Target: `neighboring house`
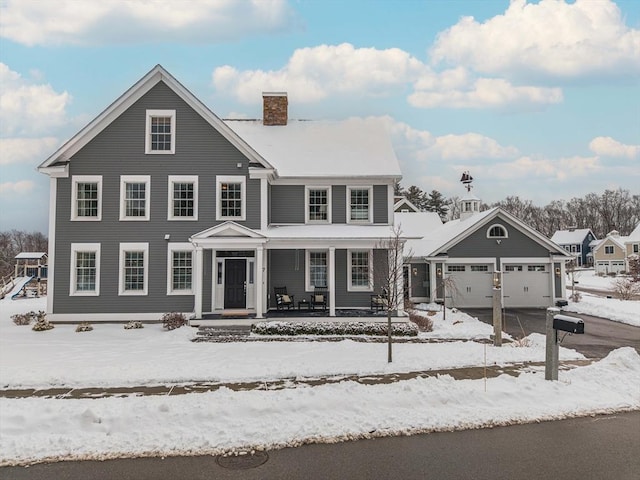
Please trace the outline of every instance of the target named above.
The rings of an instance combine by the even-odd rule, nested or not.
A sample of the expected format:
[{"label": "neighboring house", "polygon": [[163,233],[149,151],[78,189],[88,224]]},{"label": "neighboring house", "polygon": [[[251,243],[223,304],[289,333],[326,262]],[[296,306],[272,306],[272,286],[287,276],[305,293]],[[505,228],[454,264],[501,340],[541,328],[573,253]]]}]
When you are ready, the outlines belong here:
[{"label": "neighboring house", "polygon": [[288,120],[288,99],[285,93],[263,93],[264,121],[222,121],[162,67],[156,66],[38,168],[50,177],[49,276],[48,314],[52,320],[93,321],[134,320],[158,320],[164,312],[176,311],[190,314],[196,321],[239,310],[262,318],[268,310],[276,307],[274,287],[285,287],[295,300],[308,299],[319,286],[328,290],[328,315],[336,316],[336,309],[369,308],[371,293],[381,291],[376,272],[387,268],[387,252],[377,247],[390,237],[394,208],[394,185],[402,175],[386,132],[356,119],[337,123]]},{"label": "neighboring house", "polygon": [[616,273],[626,271],[626,250],[625,243],[628,237],[620,236],[619,231],[613,230],[603,239],[596,244],[593,249],[595,272],[603,274]]},{"label": "neighboring house", "polygon": [[460,200],[461,218],[439,225],[434,217],[425,222],[414,214],[396,214],[396,219],[401,222],[409,237],[422,234],[423,238],[418,240],[411,239],[407,241],[407,249],[413,253],[406,261],[411,272],[410,299],[415,302],[442,302],[446,296],[447,306],[464,307],[491,307],[494,283],[499,283],[501,278],[503,302],[504,307],[549,307],[565,296],[565,262],[571,258],[571,254],[499,207],[480,212],[480,199],[469,193]]},{"label": "neighboring house", "polygon": [[570,227],[569,229],[556,231],[551,238],[552,241],[559,245],[572,254],[576,259],[576,266],[593,266],[593,256],[590,245],[592,241],[597,240],[591,229],[578,229],[574,227]]},{"label": "neighboring house", "polygon": [[416,206],[405,197],[403,196],[397,196],[393,198],[395,203],[394,206],[394,212],[420,212],[419,208]]},{"label": "neighboring house", "polygon": [[629,257],[632,255],[640,255],[640,222],[636,227],[626,239],[625,241],[626,257],[626,265],[625,269],[628,273],[629,269]]}]

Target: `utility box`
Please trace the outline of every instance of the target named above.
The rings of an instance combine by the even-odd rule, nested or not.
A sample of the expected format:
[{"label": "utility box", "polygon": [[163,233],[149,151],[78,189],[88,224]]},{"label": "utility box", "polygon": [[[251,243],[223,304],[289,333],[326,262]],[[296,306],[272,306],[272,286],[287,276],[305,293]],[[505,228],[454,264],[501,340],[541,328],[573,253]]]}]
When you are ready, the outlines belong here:
[{"label": "utility box", "polygon": [[556,301],[556,306],[561,308],[562,307],[568,306],[568,301],[563,299],[561,299]]},{"label": "utility box", "polygon": [[574,334],[584,334],[584,324],[583,320],[572,317],[565,315],[555,315],[553,318],[553,328],[556,330],[567,332]]}]

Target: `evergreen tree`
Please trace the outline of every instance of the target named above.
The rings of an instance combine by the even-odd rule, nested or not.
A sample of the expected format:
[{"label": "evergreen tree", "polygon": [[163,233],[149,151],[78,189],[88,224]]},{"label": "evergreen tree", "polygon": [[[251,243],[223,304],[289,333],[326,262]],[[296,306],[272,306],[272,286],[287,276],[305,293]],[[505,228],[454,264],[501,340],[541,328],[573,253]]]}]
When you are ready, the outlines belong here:
[{"label": "evergreen tree", "polygon": [[448,202],[446,198],[439,192],[433,189],[425,198],[425,204],[426,210],[437,213],[443,222],[446,221],[448,213]]}]

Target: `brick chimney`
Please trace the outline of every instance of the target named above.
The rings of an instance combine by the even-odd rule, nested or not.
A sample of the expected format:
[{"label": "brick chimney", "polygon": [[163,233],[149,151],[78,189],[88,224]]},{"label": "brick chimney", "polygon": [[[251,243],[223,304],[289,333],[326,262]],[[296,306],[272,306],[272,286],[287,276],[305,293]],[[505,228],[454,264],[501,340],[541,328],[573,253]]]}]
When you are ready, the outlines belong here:
[{"label": "brick chimney", "polygon": [[288,101],[286,92],[263,92],[263,126],[274,126],[287,125],[288,119]]}]

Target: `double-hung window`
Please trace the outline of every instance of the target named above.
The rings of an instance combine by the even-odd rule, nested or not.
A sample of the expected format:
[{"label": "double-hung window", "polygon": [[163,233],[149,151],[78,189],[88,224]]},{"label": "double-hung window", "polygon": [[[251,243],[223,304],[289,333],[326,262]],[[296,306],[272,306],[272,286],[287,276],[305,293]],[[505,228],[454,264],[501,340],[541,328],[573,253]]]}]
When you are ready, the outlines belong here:
[{"label": "double-hung window", "polygon": [[71,221],[100,221],[102,210],[102,176],[72,176],[72,194]]},{"label": "double-hung window", "polygon": [[146,110],[145,154],[175,154],[176,126],[176,114],[175,110]]},{"label": "double-hung window", "polygon": [[71,243],[70,289],[70,296],[98,296],[100,287],[100,243]]},{"label": "double-hung window", "polygon": [[168,243],[167,290],[167,295],[193,295],[193,278],[194,262],[193,247],[191,243]]},{"label": "double-hung window", "polygon": [[348,291],[371,291],[373,286],[372,252],[371,250],[348,250]]},{"label": "double-hung window", "polygon": [[614,246],[610,245],[606,245],[608,246],[605,246],[605,254],[614,254]]},{"label": "double-hung window", "polygon": [[347,223],[368,223],[372,222],[372,202],[373,196],[371,187],[347,187]]},{"label": "double-hung window", "polygon": [[331,187],[306,187],[305,198],[306,222],[309,223],[331,223]]},{"label": "double-hung window", "polygon": [[327,281],[328,275],[327,251],[314,251],[306,250],[306,264],[307,268],[306,275],[307,282],[306,287],[307,291],[312,291],[316,287],[326,288],[328,285]]},{"label": "double-hung window", "polygon": [[246,220],[246,176],[216,176],[217,190],[217,220]]},{"label": "double-hung window", "polygon": [[119,295],[147,295],[148,289],[148,267],[149,243],[120,243],[119,268]]},{"label": "double-hung window", "polygon": [[150,216],[150,189],[151,185],[150,176],[121,176],[120,189],[120,220],[149,220]]},{"label": "double-hung window", "polygon": [[169,176],[168,181],[168,220],[198,220],[198,176],[177,176]]}]

